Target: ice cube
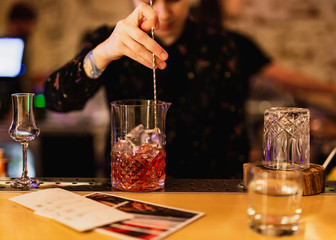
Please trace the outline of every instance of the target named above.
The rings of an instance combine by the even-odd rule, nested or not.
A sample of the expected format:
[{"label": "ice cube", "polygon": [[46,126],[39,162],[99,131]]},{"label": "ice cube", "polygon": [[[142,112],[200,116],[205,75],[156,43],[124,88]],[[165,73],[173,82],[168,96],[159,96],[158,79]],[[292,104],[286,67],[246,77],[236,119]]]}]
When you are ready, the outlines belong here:
[{"label": "ice cube", "polygon": [[114,151],[120,153],[124,153],[133,154],[136,150],[135,146],[130,142],[132,141],[125,140],[121,140],[117,142],[113,147]]},{"label": "ice cube", "polygon": [[126,136],[126,138],[135,139],[135,138],[139,138],[142,133],[144,130],[144,126],[141,124],[139,124],[139,125],[132,129]]},{"label": "ice cube", "polygon": [[126,136],[126,140],[130,142],[132,145],[136,146],[140,146],[141,144],[141,137],[144,131],[144,126],[141,124],[131,130]]},{"label": "ice cube", "polygon": [[154,145],[159,146],[160,146],[161,149],[164,144],[164,138],[162,134],[160,133],[153,133],[151,137],[151,140]]},{"label": "ice cube", "polygon": [[145,143],[147,143],[157,147],[158,148],[162,148],[164,144],[164,137],[161,133],[160,128],[148,129],[145,130],[143,125],[141,124],[131,130],[126,136],[126,140],[131,142],[130,143],[134,146],[133,147],[139,146]]},{"label": "ice cube", "polygon": [[143,160],[152,161],[160,152],[159,150],[150,144],[148,143],[144,143],[146,144],[141,145],[137,151],[137,154],[139,154]]},{"label": "ice cube", "polygon": [[155,128],[153,129],[145,130],[147,138],[145,139],[147,139],[146,143],[148,143],[158,148],[162,148],[165,143],[164,142],[165,139],[159,128]]}]

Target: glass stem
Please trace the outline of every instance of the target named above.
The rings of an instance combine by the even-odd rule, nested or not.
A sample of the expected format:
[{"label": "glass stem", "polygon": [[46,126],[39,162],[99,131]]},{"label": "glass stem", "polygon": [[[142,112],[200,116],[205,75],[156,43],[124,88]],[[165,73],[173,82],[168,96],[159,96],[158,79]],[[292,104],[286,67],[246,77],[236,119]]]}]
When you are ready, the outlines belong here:
[{"label": "glass stem", "polygon": [[27,164],[27,153],[28,143],[22,143],[21,146],[22,144],[23,160],[23,166],[21,180],[25,180],[29,179],[28,175]]}]

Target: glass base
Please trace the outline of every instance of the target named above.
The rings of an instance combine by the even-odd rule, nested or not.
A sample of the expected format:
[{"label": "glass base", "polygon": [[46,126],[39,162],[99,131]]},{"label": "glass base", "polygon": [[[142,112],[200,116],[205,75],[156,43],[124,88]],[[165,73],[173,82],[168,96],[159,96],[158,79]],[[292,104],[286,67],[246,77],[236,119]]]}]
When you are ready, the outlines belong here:
[{"label": "glass base", "polygon": [[299,227],[298,224],[277,225],[271,224],[267,224],[269,225],[264,224],[252,223],[253,224],[250,224],[251,229],[252,229],[258,233],[265,235],[272,236],[289,236],[294,234],[298,231]]},{"label": "glass base", "polygon": [[[283,162],[284,163],[263,163],[263,166],[266,168],[274,170],[292,170],[299,169],[303,170],[307,169],[307,167],[298,165],[298,164],[287,163]],[[308,167],[309,169],[309,166]]]},{"label": "glass base", "polygon": [[157,192],[164,191],[164,184],[163,186],[149,187],[145,188],[141,186],[133,186],[128,188],[119,184],[115,184],[113,185],[112,186],[112,190],[115,191],[135,192]]},{"label": "glass base", "polygon": [[38,180],[28,178],[27,180],[19,179],[15,179],[11,181],[11,187],[18,189],[25,189],[29,190],[29,189],[38,187],[39,185],[39,184]]}]

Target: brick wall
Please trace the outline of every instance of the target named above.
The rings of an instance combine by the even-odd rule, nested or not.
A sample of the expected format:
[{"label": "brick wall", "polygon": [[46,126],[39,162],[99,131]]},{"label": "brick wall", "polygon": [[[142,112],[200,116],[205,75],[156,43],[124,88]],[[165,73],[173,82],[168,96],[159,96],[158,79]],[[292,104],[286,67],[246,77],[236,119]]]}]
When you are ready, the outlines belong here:
[{"label": "brick wall", "polygon": [[289,67],[298,69],[310,75],[325,81],[336,81],[336,0],[243,0],[245,5],[241,17],[238,19],[228,21],[227,26],[245,33],[254,38],[263,49],[276,60]]},{"label": "brick wall", "polygon": [[[243,0],[245,5],[240,20],[230,21],[228,25],[253,37],[268,54],[289,67],[297,68],[322,80],[336,80],[336,0]],[[103,23],[113,24],[131,11],[132,7],[131,0],[26,0],[35,5],[39,13],[39,19],[38,26],[31,42],[32,72],[38,72],[53,69],[62,65],[77,52],[81,36],[88,30],[90,30]],[[0,35],[5,34],[5,17],[9,7],[17,0],[1,0],[0,17]]]},{"label": "brick wall", "polygon": [[[32,72],[38,74],[41,72],[53,70],[63,65],[67,61],[71,59],[78,51],[81,38],[88,30],[93,30],[98,26],[104,24],[115,24],[117,20],[125,17],[132,7],[132,0],[20,0],[34,5],[38,13],[38,25],[29,45]],[[5,34],[6,30],[5,18],[12,4],[18,1],[18,0],[1,0],[0,15],[0,35]]]}]

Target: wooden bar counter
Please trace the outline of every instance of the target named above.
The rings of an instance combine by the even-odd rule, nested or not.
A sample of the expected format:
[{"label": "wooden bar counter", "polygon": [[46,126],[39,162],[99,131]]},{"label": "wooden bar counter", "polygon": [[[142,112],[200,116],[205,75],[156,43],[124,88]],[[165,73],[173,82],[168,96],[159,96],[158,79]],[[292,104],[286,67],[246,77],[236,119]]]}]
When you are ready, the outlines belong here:
[{"label": "wooden bar counter", "polygon": [[[194,191],[183,192],[181,191],[169,191],[146,193],[130,193],[103,191],[106,193],[111,193],[120,196],[195,211],[205,212],[204,216],[169,236],[165,239],[228,239],[232,240],[237,239],[249,240],[258,239],[298,239],[313,240],[336,239],[336,196],[333,188],[325,193],[317,195],[303,197],[303,208],[302,219],[299,232],[293,236],[287,237],[269,237],[258,234],[251,230],[248,225],[246,211],[248,198],[245,190],[233,192],[228,191],[216,192],[210,190],[212,182],[203,180],[208,189],[202,192]],[[28,192],[12,191],[5,191],[0,189],[0,239],[16,240],[23,239],[27,240],[31,239],[37,240],[41,239],[56,240],[97,239],[101,240],[114,239],[119,239],[93,231],[82,233],[78,232],[59,223],[53,220],[34,214],[32,210],[26,208],[7,199]],[[88,194],[88,191],[75,192],[82,195]],[[184,183],[188,186],[193,188],[191,183]],[[66,184],[57,183],[64,187]],[[177,189],[180,187],[175,185]]]}]

